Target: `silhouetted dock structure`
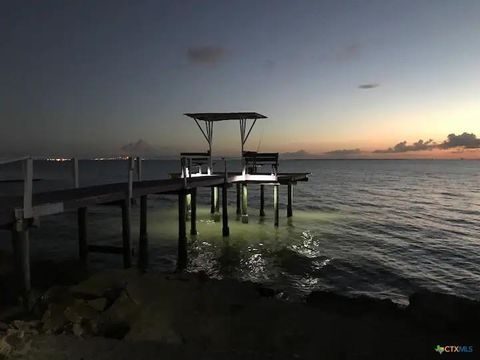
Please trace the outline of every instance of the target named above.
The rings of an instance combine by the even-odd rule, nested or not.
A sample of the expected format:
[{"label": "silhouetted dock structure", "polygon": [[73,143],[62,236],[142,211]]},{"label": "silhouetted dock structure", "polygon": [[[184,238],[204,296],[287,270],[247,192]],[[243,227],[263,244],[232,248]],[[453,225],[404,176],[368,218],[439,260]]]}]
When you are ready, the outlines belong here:
[{"label": "silhouetted dock structure", "polygon": [[[177,174],[172,174],[170,179],[142,180],[142,172],[141,159],[128,158],[128,182],[83,187],[79,184],[78,175],[79,171],[78,160],[72,158],[72,189],[33,193],[33,159],[27,158],[15,160],[23,165],[23,195],[0,197],[0,229],[11,231],[18,280],[26,295],[31,288],[30,273],[29,229],[38,225],[41,217],[72,211],[77,211],[79,256],[83,264],[87,266],[88,254],[92,252],[118,254],[123,256],[124,267],[132,267],[131,219],[130,215],[133,199],[139,199],[140,215],[140,224],[138,238],[138,267],[144,271],[148,265],[148,244],[147,203],[149,195],[164,194],[171,194],[178,197],[178,255],[177,268],[184,269],[187,263],[187,221],[190,221],[190,235],[196,235],[197,188],[207,187],[211,189],[210,205],[212,216],[217,220],[222,220],[222,236],[230,236],[227,192],[229,188],[236,185],[236,211],[243,223],[248,223],[248,186],[260,186],[260,216],[265,216],[265,186],[271,186],[273,190],[274,226],[279,226],[279,187],[283,185],[287,186],[287,217],[293,216],[293,187],[299,181],[308,181],[308,173],[286,173],[278,172],[278,153],[259,153],[244,150],[244,146],[257,119],[265,119],[265,116],[255,113],[202,113],[200,114],[185,114],[194,119],[208,142],[209,148],[205,153],[181,153],[181,171]],[[242,146],[242,170],[238,172],[228,172],[225,160],[223,172],[215,172],[212,154],[213,130],[215,121],[239,120]],[[110,246],[90,244],[88,240],[88,208],[99,205],[110,205],[122,207],[122,246]],[[247,122],[250,118],[253,122],[247,132]],[[258,171],[265,166],[269,167],[270,171]],[[220,191],[222,192],[221,211],[220,217]],[[201,127],[199,120],[204,122],[205,130]]]}]

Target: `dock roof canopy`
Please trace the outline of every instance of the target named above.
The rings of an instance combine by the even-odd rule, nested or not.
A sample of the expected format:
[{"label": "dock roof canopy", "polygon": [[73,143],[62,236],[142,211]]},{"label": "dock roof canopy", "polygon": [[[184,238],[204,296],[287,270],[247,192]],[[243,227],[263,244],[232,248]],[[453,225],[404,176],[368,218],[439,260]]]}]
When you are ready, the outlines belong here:
[{"label": "dock roof canopy", "polygon": [[219,121],[230,120],[259,119],[263,119],[268,118],[261,114],[254,112],[232,112],[228,113],[189,113],[183,114],[197,120],[208,121]]},{"label": "dock roof canopy", "polygon": [[[205,138],[209,145],[210,160],[211,160],[213,136],[214,123],[218,121],[231,120],[238,120],[240,125],[241,150],[243,157],[244,150],[244,146],[258,118],[259,119],[264,119],[268,117],[255,112],[230,112],[228,113],[185,113],[185,115],[193,119]],[[204,130],[198,121],[204,121],[204,125],[205,129]],[[253,120],[249,128],[247,126],[248,120]]]}]

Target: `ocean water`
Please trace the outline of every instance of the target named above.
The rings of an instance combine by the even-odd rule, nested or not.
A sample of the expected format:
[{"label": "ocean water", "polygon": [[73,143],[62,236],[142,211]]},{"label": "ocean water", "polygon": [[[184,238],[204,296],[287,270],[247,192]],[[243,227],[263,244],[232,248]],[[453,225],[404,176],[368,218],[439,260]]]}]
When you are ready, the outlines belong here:
[{"label": "ocean water", "polygon": [[[286,219],[286,186],[280,189],[280,227],[274,228],[272,214],[272,189],[266,188],[266,217],[262,220],[258,215],[259,195],[258,186],[249,186],[249,225],[236,220],[234,187],[229,192],[230,236],[227,240],[221,236],[221,223],[213,221],[209,212],[209,189],[200,189],[198,203],[198,236],[189,237],[189,256],[188,271],[202,271],[214,278],[230,277],[257,282],[282,291],[290,298],[299,298],[315,289],[326,290],[353,296],[362,294],[406,303],[411,292],[426,289],[480,300],[480,161],[460,160],[283,160],[279,171],[310,172],[310,181],[294,186],[294,217]],[[150,249],[150,268],[155,271],[169,271],[175,269],[177,246],[176,196],[171,195],[149,196],[148,230]],[[31,231],[32,259],[67,259],[77,256],[75,212],[42,218],[40,227]],[[121,226],[120,209],[109,207],[89,208],[88,228],[90,244],[119,244],[121,240]],[[80,161],[80,185],[126,181],[126,161]],[[39,191],[70,186],[70,163],[36,161],[34,165],[35,177],[34,190]],[[144,178],[149,179],[165,177],[179,168],[179,161],[152,161],[144,161]],[[90,266],[95,269],[122,267],[120,255],[90,254]],[[12,179],[19,176],[17,165],[0,166],[0,179]],[[137,247],[138,229],[138,206],[134,205],[132,216],[132,243]],[[2,182],[0,186],[0,195],[20,190],[20,184]],[[8,232],[0,232],[0,247],[8,247],[10,243]],[[236,169],[239,163],[229,162],[229,169]]]}]

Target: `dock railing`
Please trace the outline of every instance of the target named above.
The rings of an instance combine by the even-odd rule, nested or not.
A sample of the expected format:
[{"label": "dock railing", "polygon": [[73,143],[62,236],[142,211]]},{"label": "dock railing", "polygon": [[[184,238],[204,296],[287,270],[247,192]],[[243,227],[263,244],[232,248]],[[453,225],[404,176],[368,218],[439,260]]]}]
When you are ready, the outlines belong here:
[{"label": "dock railing", "polygon": [[[128,175],[127,180],[129,192],[130,194],[133,187],[133,181],[142,181],[143,179],[142,158],[138,156],[134,157],[130,156],[126,160],[128,163]],[[74,188],[80,188],[79,175],[79,158],[71,158],[72,166],[72,183]],[[122,160],[117,161],[124,161],[124,159],[120,159]],[[95,161],[94,159],[90,161]]]},{"label": "dock railing", "polygon": [[[34,177],[33,158],[29,156],[19,158],[0,160],[0,166],[18,163],[22,165],[22,176],[23,188],[22,197],[23,199],[21,208],[15,210],[15,216],[17,220],[28,219],[34,218],[33,203],[33,183]],[[128,157],[128,172],[127,185],[128,197],[131,199],[133,195],[133,181],[142,181],[142,157]],[[79,177],[80,171],[78,158],[66,159],[71,162],[71,184],[73,188],[79,188],[80,184]]]},{"label": "dock railing", "polygon": [[16,218],[29,219],[33,217],[33,207],[32,203],[33,189],[33,159],[29,156],[19,158],[0,161],[0,165],[3,165],[15,163],[22,163],[23,181],[23,209],[16,210]]}]

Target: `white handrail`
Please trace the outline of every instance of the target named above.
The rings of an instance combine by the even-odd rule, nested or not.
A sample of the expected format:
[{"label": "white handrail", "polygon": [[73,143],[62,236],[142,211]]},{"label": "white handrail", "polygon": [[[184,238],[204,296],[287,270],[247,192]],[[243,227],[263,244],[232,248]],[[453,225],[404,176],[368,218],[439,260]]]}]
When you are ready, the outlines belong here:
[{"label": "white handrail", "polygon": [[134,159],[133,157],[129,157],[127,161],[128,161],[128,196],[129,200],[131,200],[133,196],[133,183],[134,163]]},{"label": "white handrail", "polygon": [[33,212],[32,208],[33,206],[32,202],[33,188],[33,162],[32,158],[25,158],[23,164],[24,185],[23,200],[23,218],[27,219],[33,217]]},{"label": "white handrail", "polygon": [[3,165],[18,162],[26,160],[30,158],[29,156],[25,156],[25,157],[16,158],[14,159],[0,160],[0,165]]},{"label": "white handrail", "polygon": [[72,180],[74,188],[79,188],[79,163],[77,158],[73,158],[71,159],[72,163]]},{"label": "white handrail", "polygon": [[33,205],[32,201],[33,197],[33,159],[28,156],[24,157],[0,161],[0,165],[12,163],[21,162],[22,164],[23,180],[23,209],[22,219],[29,219],[33,217]]},{"label": "white handrail", "polygon": [[141,181],[143,180],[142,167],[142,159],[139,155],[136,159],[136,165],[137,177],[137,181]]}]

